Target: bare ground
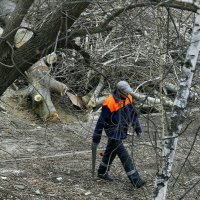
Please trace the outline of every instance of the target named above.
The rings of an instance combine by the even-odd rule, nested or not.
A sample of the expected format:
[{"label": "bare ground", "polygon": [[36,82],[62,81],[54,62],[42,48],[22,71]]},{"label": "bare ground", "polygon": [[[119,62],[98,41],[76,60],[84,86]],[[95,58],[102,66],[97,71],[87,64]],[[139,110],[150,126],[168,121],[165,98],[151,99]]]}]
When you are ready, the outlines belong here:
[{"label": "bare ground", "polygon": [[[124,172],[119,159],[115,160],[111,169],[110,174],[114,177],[114,181],[110,183],[97,179],[91,179],[91,138],[95,123],[95,119],[85,122],[83,113],[64,109],[58,104],[58,108],[61,118],[61,122],[54,124],[45,124],[34,114],[29,106],[23,104],[19,106],[17,97],[10,95],[6,95],[1,99],[7,104],[0,102],[5,109],[1,109],[0,116],[0,200],[18,199],[31,200],[89,200],[115,200],[119,199],[127,200],[132,199],[137,200],[148,199],[152,199],[154,182],[158,164],[160,159],[155,152],[161,152],[152,147],[155,145],[155,135],[159,135],[161,131],[160,118],[158,115],[148,117],[147,115],[141,116],[143,128],[143,136],[139,139],[134,136],[130,136],[125,143],[133,156],[138,169],[141,174],[146,180],[147,184],[144,188],[138,189],[133,188],[129,182]],[[200,161],[199,157],[200,151],[199,138],[196,133],[199,126],[199,118],[198,114],[190,114],[188,123],[193,120],[180,138],[175,161],[173,168],[173,175],[171,178],[168,189],[168,199],[172,200],[179,199],[184,195],[183,199],[194,200],[199,199],[200,191],[200,184],[195,182],[200,181]],[[105,148],[106,138],[104,135],[99,146],[99,151]],[[101,158],[99,154],[97,156],[97,168]],[[194,142],[194,148],[190,148]],[[67,107],[68,103],[63,105]]]}]

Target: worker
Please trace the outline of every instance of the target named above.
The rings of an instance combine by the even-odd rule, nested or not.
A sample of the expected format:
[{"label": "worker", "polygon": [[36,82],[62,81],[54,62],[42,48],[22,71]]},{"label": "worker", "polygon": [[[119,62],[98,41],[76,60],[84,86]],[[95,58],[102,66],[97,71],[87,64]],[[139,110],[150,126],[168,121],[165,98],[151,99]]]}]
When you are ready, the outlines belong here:
[{"label": "worker", "polygon": [[108,138],[107,145],[100,164],[98,170],[98,177],[105,180],[109,181],[113,181],[113,178],[108,174],[111,165],[117,154],[121,162],[128,177],[134,187],[139,188],[145,185],[146,181],[141,178],[136,167],[122,141],[127,138],[128,130],[131,124],[134,128],[135,133],[136,132],[137,136],[140,136],[142,132],[141,126],[138,117],[137,113],[135,112],[133,98],[131,94],[133,94],[133,91],[128,82],[124,81],[117,82],[116,88],[113,93],[104,100],[102,107],[101,113],[96,125],[93,135],[92,141],[92,145],[97,147],[100,142],[102,134],[103,128]]}]

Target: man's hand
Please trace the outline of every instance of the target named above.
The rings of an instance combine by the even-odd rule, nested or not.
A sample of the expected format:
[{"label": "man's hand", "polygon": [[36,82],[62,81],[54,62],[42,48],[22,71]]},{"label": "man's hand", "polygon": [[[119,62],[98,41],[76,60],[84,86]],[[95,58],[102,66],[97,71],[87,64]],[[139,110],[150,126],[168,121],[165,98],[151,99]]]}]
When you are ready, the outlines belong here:
[{"label": "man's hand", "polygon": [[99,152],[100,157],[101,156],[104,156],[105,152],[105,150],[103,150]]}]

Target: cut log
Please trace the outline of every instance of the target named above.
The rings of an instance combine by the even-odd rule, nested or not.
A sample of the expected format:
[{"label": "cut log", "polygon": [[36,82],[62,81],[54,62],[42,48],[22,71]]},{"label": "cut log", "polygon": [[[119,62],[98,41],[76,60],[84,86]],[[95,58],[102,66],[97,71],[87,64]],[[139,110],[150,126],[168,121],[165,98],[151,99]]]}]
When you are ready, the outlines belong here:
[{"label": "cut log", "polygon": [[28,89],[26,89],[26,97],[27,95],[31,96],[34,110],[44,121],[49,121],[54,122],[59,120],[59,116],[52,102],[51,97],[51,91],[53,91],[59,94],[60,95],[64,95],[68,88],[66,85],[56,80],[50,76],[50,72],[49,68],[45,62],[45,61],[48,63],[52,63],[51,64],[56,61],[56,56],[54,53],[43,58],[30,67],[30,68],[27,72],[27,76],[30,83]]},{"label": "cut log", "polygon": [[60,120],[59,116],[53,103],[52,104],[51,96],[51,92],[55,92],[61,96],[67,95],[73,104],[74,105],[78,107],[83,108],[83,103],[80,97],[79,97],[75,94],[73,94],[68,91],[69,89],[67,85],[60,82],[56,80],[50,76],[50,70],[46,63],[51,64],[52,64],[56,62],[57,61],[57,57],[55,53],[52,53],[41,59],[33,65],[31,66],[27,72],[27,76],[29,81],[29,85],[26,89],[21,92],[21,96],[23,97],[30,96],[32,99],[33,108],[38,115],[45,121],[55,122],[59,120]]},{"label": "cut log", "polygon": [[[33,35],[33,32],[29,30],[24,28],[20,28],[17,32],[14,39],[15,43],[15,47],[18,48],[19,48],[24,45],[27,41],[31,39]],[[26,24],[25,23],[24,27],[28,27],[30,25]]]},{"label": "cut log", "polygon": [[[161,105],[161,100],[158,98],[156,98],[150,97],[144,94],[139,93],[136,93],[132,94],[135,99],[138,100],[139,103],[137,105],[141,111],[142,113],[153,112],[159,112],[159,109]],[[103,102],[109,94],[106,96],[96,97],[94,101],[95,103],[92,108],[97,108],[101,107],[101,106]],[[167,97],[163,97],[163,103],[165,107],[165,109],[171,109],[173,105],[173,102],[169,99]],[[84,98],[86,99],[85,95]],[[89,112],[91,109],[90,107]],[[89,108],[87,107],[86,107],[87,109]],[[83,97],[82,98],[83,100]],[[89,103],[89,100],[88,101]]]},{"label": "cut log", "polygon": [[89,99],[89,100],[86,105],[86,108],[90,110],[94,108],[95,106],[96,108],[96,99],[99,95],[101,91],[104,86],[104,78],[105,77],[101,76],[99,83],[96,88],[92,94],[92,95]]},{"label": "cut log", "polygon": [[[179,88],[177,88],[179,87],[171,83],[167,83],[166,81],[165,86],[165,88],[171,92],[175,93],[176,94],[177,93]],[[189,98],[194,99],[198,98],[199,94],[194,90],[197,90],[193,87],[190,88]]]},{"label": "cut log", "polygon": [[67,95],[73,104],[74,105],[80,108],[84,108],[85,106],[85,105],[82,100],[81,98],[76,95],[69,92],[66,92]]},{"label": "cut log", "polygon": [[[16,33],[16,35],[14,37],[14,43],[16,48],[20,48],[22,46],[32,38],[33,34],[32,30],[31,32],[30,29],[28,27],[30,26],[30,25],[26,23],[22,23],[22,25],[21,26],[25,28],[21,28],[20,27]],[[4,30],[2,30],[4,29],[0,27],[0,36],[2,36]],[[26,29],[25,27],[27,27]]]},{"label": "cut log", "polygon": [[[143,103],[144,103],[150,106],[157,106],[161,104],[161,100],[158,98],[149,97],[149,96],[143,94],[137,93],[132,93],[132,96]],[[163,102],[164,106],[172,107],[173,106],[173,102],[169,99],[167,97],[163,97]]]}]

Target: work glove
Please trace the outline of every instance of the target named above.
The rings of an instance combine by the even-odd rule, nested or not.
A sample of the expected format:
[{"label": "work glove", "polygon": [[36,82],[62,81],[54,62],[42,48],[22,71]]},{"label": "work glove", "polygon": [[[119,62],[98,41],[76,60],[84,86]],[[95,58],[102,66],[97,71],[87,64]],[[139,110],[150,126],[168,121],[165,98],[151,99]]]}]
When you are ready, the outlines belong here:
[{"label": "work glove", "polygon": [[98,145],[100,143],[101,137],[100,135],[94,134],[92,139],[93,143],[97,144]]},{"label": "work glove", "polygon": [[137,136],[140,137],[142,132],[139,130],[135,130]]},{"label": "work glove", "polygon": [[138,137],[140,137],[142,132],[141,127],[139,126],[137,126],[133,128],[134,131]]}]

